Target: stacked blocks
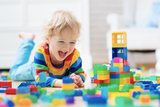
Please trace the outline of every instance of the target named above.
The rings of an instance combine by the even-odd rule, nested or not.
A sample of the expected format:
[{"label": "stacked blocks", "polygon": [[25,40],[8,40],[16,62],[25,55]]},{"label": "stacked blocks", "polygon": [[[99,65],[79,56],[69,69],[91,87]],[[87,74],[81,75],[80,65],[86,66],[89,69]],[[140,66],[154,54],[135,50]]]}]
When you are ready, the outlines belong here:
[{"label": "stacked blocks", "polygon": [[12,88],[12,82],[10,81],[0,81],[0,88],[5,86],[6,87]]},{"label": "stacked blocks", "polygon": [[56,106],[59,106],[67,104],[66,103],[65,97],[65,93],[62,91],[55,91],[52,95],[53,97],[52,104]]},{"label": "stacked blocks", "polygon": [[93,67],[93,68],[94,75],[93,82],[97,84],[102,85],[102,83],[109,83],[110,81],[110,74],[109,69],[110,65],[109,65],[95,64]]},{"label": "stacked blocks", "polygon": [[65,94],[66,98],[66,103],[69,104],[73,104],[74,102],[74,88],[75,90],[74,80],[71,78],[67,76],[62,78],[63,79],[63,83],[62,88]]}]

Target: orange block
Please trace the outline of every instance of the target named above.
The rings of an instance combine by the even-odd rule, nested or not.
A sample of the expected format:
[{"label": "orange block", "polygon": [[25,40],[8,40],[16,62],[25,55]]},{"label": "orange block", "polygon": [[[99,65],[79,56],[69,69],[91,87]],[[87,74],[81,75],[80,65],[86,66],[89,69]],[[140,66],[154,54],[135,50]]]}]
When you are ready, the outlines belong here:
[{"label": "orange block", "polygon": [[149,95],[140,95],[139,99],[142,105],[143,104],[146,103],[144,104],[148,103],[147,104],[149,103],[151,99]]}]

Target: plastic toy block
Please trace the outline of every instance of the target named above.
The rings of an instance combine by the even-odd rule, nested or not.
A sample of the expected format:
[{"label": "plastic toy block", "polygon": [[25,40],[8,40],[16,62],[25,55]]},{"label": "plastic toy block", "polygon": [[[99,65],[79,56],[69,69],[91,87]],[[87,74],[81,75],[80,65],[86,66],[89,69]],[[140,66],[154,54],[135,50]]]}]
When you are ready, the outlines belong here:
[{"label": "plastic toy block", "polygon": [[66,104],[74,104],[74,97],[67,97],[66,100]]},{"label": "plastic toy block", "polygon": [[40,74],[39,72],[39,82],[42,83],[46,83],[46,73],[45,72],[41,72]]},{"label": "plastic toy block", "polygon": [[74,90],[72,89],[70,90],[64,90],[62,91],[66,94],[64,95],[74,95]]},{"label": "plastic toy block", "polygon": [[117,84],[112,85],[108,86],[109,93],[110,92],[118,92],[119,88]]},{"label": "plastic toy block", "polygon": [[110,74],[110,78],[112,79],[116,79],[120,78],[120,75],[118,74]]},{"label": "plastic toy block", "polygon": [[42,88],[41,89],[40,95],[41,94],[42,95],[46,95],[47,94],[47,90]]},{"label": "plastic toy block", "polygon": [[[57,90],[52,93],[54,94],[51,94],[52,98],[55,99],[65,99],[65,95],[67,93],[65,93],[63,89],[63,91],[59,90]],[[74,95],[74,91],[73,89],[73,93]],[[67,91],[69,91],[68,89]]]},{"label": "plastic toy block", "polygon": [[37,97],[37,100],[40,96],[40,94],[37,90],[37,92],[31,92],[30,94]]},{"label": "plastic toy block", "polygon": [[123,60],[123,65],[128,65],[128,64],[127,60]]},{"label": "plastic toy block", "polygon": [[127,33],[125,32],[113,32],[112,35],[112,47],[127,47]]},{"label": "plastic toy block", "polygon": [[142,94],[141,93],[140,91],[135,92],[137,91],[133,91],[132,96],[134,98],[138,95]]},{"label": "plastic toy block", "polygon": [[14,102],[7,98],[6,98],[2,100],[2,103],[4,103],[8,105],[8,107],[14,107],[15,106]]},{"label": "plastic toy block", "polygon": [[24,107],[29,107],[33,104],[32,103],[31,99],[27,98],[22,98],[24,99],[20,99],[19,102],[19,106]]},{"label": "plastic toy block", "polygon": [[0,95],[0,103],[3,99]]},{"label": "plastic toy block", "polygon": [[88,89],[86,90],[87,94],[88,95],[95,95],[96,91],[95,89]]},{"label": "plastic toy block", "polygon": [[120,57],[116,57],[113,59],[113,63],[123,63],[123,59]]},{"label": "plastic toy block", "polygon": [[108,99],[108,91],[109,91],[107,87],[105,86],[104,86],[100,88],[101,94],[102,92],[101,96],[107,99]]},{"label": "plastic toy block", "polygon": [[115,84],[119,85],[120,83],[120,79],[110,79],[110,84]]},{"label": "plastic toy block", "polygon": [[82,90],[74,90],[74,96],[82,96],[83,92],[82,94]]},{"label": "plastic toy block", "polygon": [[30,95],[28,96],[23,97],[25,98],[29,98],[32,102],[33,103],[37,103],[38,98],[34,95]]},{"label": "plastic toy block", "polygon": [[20,87],[16,90],[16,94],[26,94],[30,93],[30,89],[27,87]]},{"label": "plastic toy block", "polygon": [[[110,72],[108,71],[110,66],[111,65],[101,64],[95,64],[93,67],[93,72],[94,74],[98,74],[102,72],[104,71],[105,72]],[[103,74],[104,73],[102,73],[102,74]]]},{"label": "plastic toy block", "polygon": [[6,89],[7,88],[0,88],[0,93],[4,93]]},{"label": "plastic toy block", "polygon": [[130,66],[126,65],[123,66],[123,71],[130,71]]},{"label": "plastic toy block", "polygon": [[160,78],[157,78],[157,83],[160,83]]},{"label": "plastic toy block", "polygon": [[97,74],[94,74],[94,78],[93,76],[94,79],[98,79]]},{"label": "plastic toy block", "polygon": [[7,107],[9,106],[5,103],[0,102],[0,107]]},{"label": "plastic toy block", "polygon": [[4,87],[8,87],[12,88],[12,82],[10,81],[0,81],[0,88],[6,86]]},{"label": "plastic toy block", "polygon": [[52,97],[48,95],[41,95],[40,100],[41,98],[41,102],[47,103],[51,103],[52,99]]},{"label": "plastic toy block", "polygon": [[87,101],[88,105],[92,105],[99,104],[97,105],[101,104],[106,105],[107,103],[107,102],[106,98],[100,97],[94,97],[92,98],[88,98]]},{"label": "plastic toy block", "polygon": [[146,103],[145,104],[147,103],[148,105],[151,99],[149,95],[140,95],[139,99],[142,104]]},{"label": "plastic toy block", "polygon": [[96,83],[110,83],[110,79],[104,80],[100,80],[94,79],[93,82]]},{"label": "plastic toy block", "polygon": [[113,67],[114,66],[122,67],[123,69],[123,63],[113,63]]},{"label": "plastic toy block", "polygon": [[74,83],[74,80],[68,76],[62,78],[63,80],[63,84],[69,84]]},{"label": "plastic toy block", "polygon": [[98,83],[98,85],[97,83],[98,87],[107,86],[111,84],[109,83]]},{"label": "plastic toy block", "polygon": [[107,70],[102,71],[98,70],[97,73],[99,75],[108,75],[110,72],[111,71]]},{"label": "plastic toy block", "polygon": [[147,84],[153,84],[153,82],[151,81],[139,81],[140,83]]},{"label": "plastic toy block", "polygon": [[153,81],[157,81],[158,76],[151,76],[150,75],[149,80]]},{"label": "plastic toy block", "polygon": [[129,107],[133,106],[133,100],[131,98],[120,96],[121,97],[116,97],[115,100],[116,105],[122,107]]},{"label": "plastic toy block", "polygon": [[63,84],[62,87],[63,90],[68,90],[75,89],[75,85],[73,83],[71,84]]},{"label": "plastic toy block", "polygon": [[110,72],[110,74],[119,74],[130,73],[130,71],[125,71],[121,72]]},{"label": "plastic toy block", "polygon": [[116,92],[112,94],[111,93],[110,99],[114,101],[115,101],[115,98],[118,97],[122,96],[125,97],[131,98],[131,96],[129,92]]},{"label": "plastic toy block", "polygon": [[37,90],[37,86],[33,85],[28,85],[28,87],[30,90],[30,92],[36,92]]},{"label": "plastic toy block", "polygon": [[99,75],[97,76],[98,80],[103,80],[110,79],[110,75],[109,74],[107,75]]},{"label": "plastic toy block", "polygon": [[112,66],[110,68],[110,73],[113,72],[119,72],[119,70],[120,72],[119,67],[115,66],[116,67]]},{"label": "plastic toy block", "polygon": [[9,88],[5,90],[4,93],[8,95],[15,95],[16,94],[16,90],[18,89],[15,88]]},{"label": "plastic toy block", "polygon": [[54,99],[53,98],[52,103],[54,106],[58,106],[65,105],[66,104],[66,100],[64,99]]},{"label": "plastic toy block", "polygon": [[120,57],[124,59],[122,60],[127,60],[127,48],[126,47],[122,48],[124,47],[113,48],[112,46],[112,59],[115,57]]}]

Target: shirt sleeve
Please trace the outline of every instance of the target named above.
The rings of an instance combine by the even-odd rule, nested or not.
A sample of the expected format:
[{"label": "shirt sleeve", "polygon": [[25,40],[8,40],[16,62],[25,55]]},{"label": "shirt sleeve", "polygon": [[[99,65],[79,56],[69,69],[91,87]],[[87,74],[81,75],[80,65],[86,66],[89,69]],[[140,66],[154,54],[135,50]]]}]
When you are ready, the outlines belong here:
[{"label": "shirt sleeve", "polygon": [[45,60],[43,51],[39,48],[38,47],[35,53],[34,59],[34,63],[36,75],[36,81],[39,81],[39,73],[44,72],[46,73],[46,86],[54,87],[53,86],[54,84],[57,79],[49,76],[49,69],[48,68]]},{"label": "shirt sleeve", "polygon": [[80,76],[81,77],[83,82],[85,82],[85,80],[86,76],[84,71],[82,67],[82,60],[80,56],[79,57],[79,52],[75,52],[75,54],[72,59],[73,60],[73,64],[71,65],[69,70],[71,74],[72,73],[76,73],[75,74]]}]

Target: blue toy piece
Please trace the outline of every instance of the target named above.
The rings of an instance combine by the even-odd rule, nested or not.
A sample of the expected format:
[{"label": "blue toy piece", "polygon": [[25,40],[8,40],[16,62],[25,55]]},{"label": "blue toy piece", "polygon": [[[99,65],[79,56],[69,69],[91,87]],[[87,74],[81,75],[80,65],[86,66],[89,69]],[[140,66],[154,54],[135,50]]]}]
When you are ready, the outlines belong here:
[{"label": "blue toy piece", "polygon": [[74,96],[82,96],[83,92],[82,94],[82,90],[74,90]]},{"label": "blue toy piece", "polygon": [[94,74],[94,77],[92,78],[97,79],[97,74]]},{"label": "blue toy piece", "polygon": [[139,91],[135,92],[137,91],[133,91],[132,97],[135,98],[137,96],[135,95],[140,95],[142,93]]},{"label": "blue toy piece", "polygon": [[16,90],[16,94],[26,94],[30,93],[30,89],[26,86],[22,86],[24,87],[20,87]]},{"label": "blue toy piece", "polygon": [[104,98],[108,99],[108,91],[109,91],[107,87],[108,86],[104,86],[100,88],[101,94],[102,92],[101,96]]},{"label": "blue toy piece", "polygon": [[90,97],[87,99],[88,105],[96,105],[94,104],[99,105],[99,104],[106,105],[107,103],[107,99],[102,97]]},{"label": "blue toy piece", "polygon": [[114,57],[120,57],[124,59],[122,60],[127,60],[127,47],[121,47],[123,48],[119,47],[121,48],[112,48],[112,59],[116,58]]},{"label": "blue toy piece", "polygon": [[120,78],[120,74],[110,74],[110,79],[119,79]]},{"label": "blue toy piece", "polygon": [[5,93],[3,92],[7,89],[5,88],[0,88],[0,93]]},{"label": "blue toy piece", "polygon": [[63,80],[63,84],[69,84],[74,83],[74,80],[68,76],[66,76],[62,78]]},{"label": "blue toy piece", "polygon": [[40,98],[42,102],[47,103],[51,103],[52,99],[53,99],[52,96],[48,95],[43,95],[45,94],[41,95],[41,97]]},{"label": "blue toy piece", "polygon": [[8,107],[14,107],[15,106],[14,102],[7,98],[6,98],[2,100],[2,103],[4,103],[8,105]]},{"label": "blue toy piece", "polygon": [[119,67],[115,66],[110,66],[110,72],[119,72]]},{"label": "blue toy piece", "polygon": [[130,66],[126,65],[123,65],[123,71],[130,71]]},{"label": "blue toy piece", "polygon": [[37,97],[38,100],[40,96],[40,93],[38,92],[31,92],[31,95],[33,95]]}]

